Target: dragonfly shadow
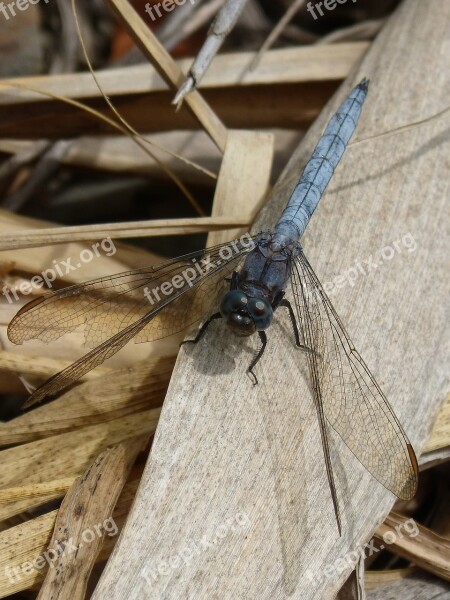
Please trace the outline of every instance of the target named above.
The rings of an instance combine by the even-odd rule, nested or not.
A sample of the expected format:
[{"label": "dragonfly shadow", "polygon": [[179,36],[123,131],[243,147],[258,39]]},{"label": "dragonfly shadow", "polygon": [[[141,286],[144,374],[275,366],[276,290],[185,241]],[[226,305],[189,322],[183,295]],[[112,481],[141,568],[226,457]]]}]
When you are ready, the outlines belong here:
[{"label": "dragonfly shadow", "polygon": [[[192,367],[198,372],[211,376],[230,373],[238,368],[240,376],[247,377],[251,385],[252,381],[246,372],[253,358],[260,347],[260,342],[256,335],[245,338],[235,336],[228,328],[222,319],[211,323],[202,339],[195,344],[184,344],[183,348],[187,349],[189,355],[193,358]],[[266,351],[255,368],[255,373],[259,380],[261,374],[265,369],[267,362],[271,361],[270,355],[275,343],[274,328],[277,327],[281,330],[279,334],[284,338],[284,344],[290,346],[289,350],[295,356],[296,364],[296,369],[300,371],[302,378],[307,382],[311,395],[313,390],[310,386],[307,358],[304,350],[296,346],[293,330],[287,311],[280,309],[276,313],[274,326],[268,333],[268,343]],[[200,351],[205,345],[211,350],[210,354],[211,360],[200,360]],[[195,335],[195,331],[189,335],[187,339],[192,339]]]},{"label": "dragonfly shadow", "polygon": [[[239,370],[239,376],[247,378],[246,370],[251,362],[252,357],[257,350],[258,346],[258,340],[255,335],[251,338],[239,338],[230,331],[223,320],[218,320],[211,323],[202,339],[195,344],[186,343],[183,347],[192,359],[192,368],[198,372],[208,376],[214,376],[231,373],[237,369]],[[206,346],[208,350],[209,360],[205,360],[201,359],[201,355],[204,351]],[[192,339],[195,333],[188,335],[188,339]],[[248,378],[249,385],[252,385],[250,378]]]},{"label": "dragonfly shadow", "polygon": [[305,438],[313,422],[313,412],[300,401],[288,401],[289,395],[287,388],[292,387],[292,376],[295,371],[302,368],[299,358],[301,352],[295,345],[293,338],[292,327],[281,318],[281,323],[274,324],[265,357],[267,367],[259,370],[260,378],[257,407],[262,416],[275,496],[275,503],[280,551],[283,568],[282,583],[286,596],[292,596],[297,588],[305,560],[304,548],[305,542],[312,533],[314,516],[309,511],[307,494],[308,462],[310,458],[305,453]]},{"label": "dragonfly shadow", "polygon": [[[276,499],[277,515],[281,556],[283,567],[283,587],[287,597],[294,596],[302,575],[310,569],[310,553],[305,552],[310,540],[317,539],[317,529],[324,522],[335,521],[331,494],[325,484],[327,479],[317,416],[309,373],[307,358],[304,351],[296,347],[289,317],[282,312],[274,325],[265,358],[269,367],[260,370],[260,380],[257,406],[263,417]],[[352,540],[352,500],[349,496],[349,484],[345,467],[347,454],[344,444],[332,429],[328,427],[330,450],[344,521],[345,537]],[[286,399],[293,396],[287,390],[296,382],[298,387],[298,397],[290,402]],[[336,524],[336,538],[340,535]]]}]

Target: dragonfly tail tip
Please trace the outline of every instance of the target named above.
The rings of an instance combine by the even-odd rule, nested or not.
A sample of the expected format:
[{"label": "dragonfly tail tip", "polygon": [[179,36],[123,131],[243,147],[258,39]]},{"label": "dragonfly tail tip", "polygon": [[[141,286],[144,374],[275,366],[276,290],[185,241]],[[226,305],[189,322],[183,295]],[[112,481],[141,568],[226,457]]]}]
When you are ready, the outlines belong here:
[{"label": "dragonfly tail tip", "polygon": [[358,87],[364,91],[367,92],[369,88],[370,80],[367,78],[363,78]]}]

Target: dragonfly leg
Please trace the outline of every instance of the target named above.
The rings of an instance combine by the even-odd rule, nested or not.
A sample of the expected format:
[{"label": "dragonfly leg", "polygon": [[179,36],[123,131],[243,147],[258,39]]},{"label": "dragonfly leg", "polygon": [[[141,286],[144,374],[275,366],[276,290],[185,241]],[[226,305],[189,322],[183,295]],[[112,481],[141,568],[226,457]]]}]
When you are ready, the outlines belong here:
[{"label": "dragonfly leg", "polygon": [[279,305],[287,308],[288,309],[291,322],[293,328],[296,345],[301,348],[307,348],[300,343],[300,337],[297,322],[291,304],[287,299],[282,299],[279,303]]},{"label": "dragonfly leg", "polygon": [[222,314],[218,312],[209,317],[203,324],[197,333],[194,339],[188,339],[181,342],[180,346],[186,343],[191,343],[195,344],[202,339],[208,327],[211,323],[212,321],[217,319],[222,318]]},{"label": "dragonfly leg", "polygon": [[253,385],[258,385],[258,380],[256,376],[253,371],[254,368],[257,364],[263,355],[267,344],[267,336],[265,331],[258,331],[258,334],[261,341],[262,345],[260,349],[247,370],[247,373],[253,381]]},{"label": "dragonfly leg", "polygon": [[294,335],[297,347],[305,351],[309,352],[313,352],[313,350],[306,346],[302,344],[301,345],[299,331],[296,320],[295,315],[290,302],[286,299],[282,299],[277,306],[282,306],[288,309],[294,333]]},{"label": "dragonfly leg", "polygon": [[233,271],[231,278],[230,280],[228,277],[227,281],[231,281],[230,290],[234,290],[238,289],[239,279],[239,274],[237,271]]}]

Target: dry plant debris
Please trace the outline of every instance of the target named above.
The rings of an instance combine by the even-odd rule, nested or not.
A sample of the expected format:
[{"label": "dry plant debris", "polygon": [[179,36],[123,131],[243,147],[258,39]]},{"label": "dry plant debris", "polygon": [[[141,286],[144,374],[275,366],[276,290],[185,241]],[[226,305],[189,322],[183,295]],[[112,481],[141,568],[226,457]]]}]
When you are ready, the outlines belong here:
[{"label": "dry plant debris", "polygon": [[[161,415],[181,336],[130,346],[54,401],[22,414],[20,407],[30,390],[78,358],[84,345],[81,331],[50,345],[12,346],[5,329],[18,308],[45,291],[144,266],[233,238],[248,229],[263,206],[267,223],[281,206],[330,110],[329,100],[342,83],[348,87],[363,64],[378,87],[364,131],[349,151],[348,178],[336,179],[332,201],[321,207],[320,219],[335,219],[326,234],[318,226],[307,240],[322,269],[339,261],[328,240],[345,241],[342,227],[353,228],[354,257],[375,246],[369,232],[362,242],[356,226],[365,231],[367,215],[351,192],[359,185],[368,199],[380,179],[380,194],[387,193],[387,178],[399,210],[373,203],[370,223],[381,222],[396,231],[400,217],[414,229],[418,204],[409,203],[402,191],[409,186],[410,197],[424,193],[425,179],[413,179],[411,168],[429,169],[426,186],[438,210],[439,190],[448,191],[448,171],[437,174],[426,161],[428,153],[448,153],[448,107],[433,100],[449,96],[449,72],[433,71],[433,87],[426,84],[426,74],[440,67],[438,47],[448,54],[448,42],[438,46],[443,23],[450,23],[448,6],[428,0],[359,0],[316,2],[277,0],[224,1],[60,0],[0,4],[0,237],[2,344],[0,355],[0,466],[0,598],[113,598],[114,570],[121,573],[126,598],[143,597],[131,581],[137,578],[135,554],[144,548],[135,527],[142,504],[161,500],[153,522],[172,523],[165,532],[176,535],[176,494],[185,491],[179,507],[187,524],[201,522],[199,506],[215,510],[215,485],[228,495],[248,476],[235,472],[248,438],[231,435],[198,400],[207,393],[196,375],[185,376],[186,357],[183,350]],[[449,515],[450,395],[444,385],[445,356],[433,361],[433,349],[442,354],[449,325],[442,322],[439,341],[430,305],[420,344],[429,361],[429,383],[415,392],[429,398],[436,410],[411,432],[422,444],[420,489],[415,501],[397,504],[387,517],[389,499],[381,499],[379,521],[352,497],[351,539],[365,538],[366,546],[352,548],[353,574],[314,555],[314,570],[309,569],[307,540],[316,537],[322,515],[308,517],[307,522],[283,520],[289,509],[279,500],[281,550],[272,544],[268,522],[249,538],[248,553],[266,550],[258,572],[239,570],[248,558],[240,554],[233,571],[224,578],[213,552],[206,571],[174,571],[199,598],[217,573],[218,598],[236,598],[244,580],[256,582],[244,599],[269,597],[278,572],[285,568],[284,592],[277,588],[276,598],[287,598],[289,589],[306,598],[297,570],[310,577],[310,588],[332,590],[341,599],[433,598],[449,593],[450,569]],[[290,429],[288,405],[283,414],[271,405],[260,420],[259,408],[242,412],[248,424],[268,431],[276,454],[283,455],[283,435]],[[281,487],[294,508],[303,494],[297,475],[304,465],[287,461],[278,481],[267,479],[266,494],[270,498],[270,482]],[[414,376],[392,350],[392,366],[382,371],[385,385],[399,377],[405,390]],[[430,274],[448,265],[436,240],[421,241],[430,257]],[[340,294],[343,306],[361,305],[364,284]],[[388,276],[376,289],[389,297],[395,284]],[[411,297],[422,292],[405,275],[402,280]],[[197,386],[188,405],[180,381]],[[246,459],[257,462],[262,442],[255,442]],[[208,398],[220,413],[223,389]],[[272,185],[290,159],[289,165],[267,205]],[[405,311],[404,336],[414,327],[413,317]],[[438,303],[439,291],[430,278],[430,301]],[[204,497],[197,506],[197,477],[203,481]],[[309,532],[297,548],[295,534],[306,526]],[[155,582],[147,597],[180,598],[157,592]],[[185,460],[183,473],[162,468]],[[232,560],[236,549],[228,536],[224,546]],[[197,461],[204,451],[215,468]],[[176,112],[171,102],[176,93],[183,106]],[[204,352],[216,360],[214,342]],[[153,456],[151,443],[161,417]],[[221,467],[223,479],[208,470]],[[361,478],[361,498],[369,484]],[[192,432],[192,447],[182,430]],[[345,189],[350,208],[342,206]],[[387,364],[373,349],[374,360]],[[312,130],[298,147],[311,123]]]}]

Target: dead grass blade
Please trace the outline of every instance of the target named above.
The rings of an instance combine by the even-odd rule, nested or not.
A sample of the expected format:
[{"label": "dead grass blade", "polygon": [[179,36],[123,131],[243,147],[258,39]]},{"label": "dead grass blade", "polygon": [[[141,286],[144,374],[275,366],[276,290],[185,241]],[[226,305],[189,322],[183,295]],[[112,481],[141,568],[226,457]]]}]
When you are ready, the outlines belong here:
[{"label": "dead grass blade", "polygon": [[113,510],[138,453],[147,442],[148,436],[131,439],[100,454],[86,472],[79,478],[66,495],[57,515],[54,530],[49,547],[61,549],[48,572],[38,596],[38,600],[44,600],[49,597],[62,599],[84,600],[88,580],[110,525],[116,526],[112,516]]}]

